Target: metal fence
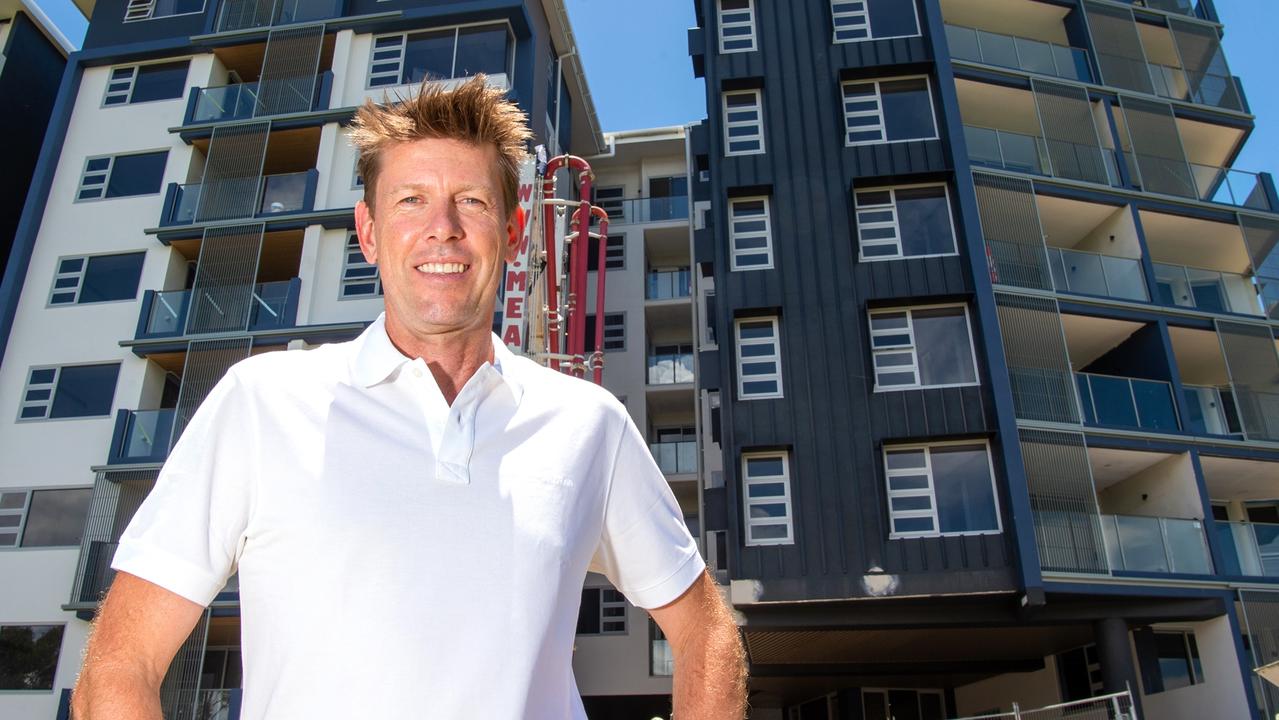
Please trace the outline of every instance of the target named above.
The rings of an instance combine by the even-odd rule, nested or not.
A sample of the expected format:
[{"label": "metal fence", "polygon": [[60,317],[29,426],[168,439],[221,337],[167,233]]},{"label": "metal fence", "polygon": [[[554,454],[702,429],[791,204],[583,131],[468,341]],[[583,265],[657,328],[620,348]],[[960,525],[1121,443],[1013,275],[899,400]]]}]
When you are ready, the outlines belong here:
[{"label": "metal fence", "polygon": [[1027,710],[1023,710],[1014,702],[1012,712],[966,717],[955,720],[1139,720],[1129,691]]}]

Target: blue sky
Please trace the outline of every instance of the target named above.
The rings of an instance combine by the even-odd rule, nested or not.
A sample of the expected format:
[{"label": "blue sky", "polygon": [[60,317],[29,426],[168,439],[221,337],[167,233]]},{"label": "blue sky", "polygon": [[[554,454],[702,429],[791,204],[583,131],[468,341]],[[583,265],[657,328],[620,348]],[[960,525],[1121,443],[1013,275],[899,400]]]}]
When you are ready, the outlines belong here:
[{"label": "blue sky", "polygon": [[[687,52],[687,28],[694,24],[693,0],[565,0],[603,129],[620,130],[688,123],[705,116],[703,82],[693,76]],[[1279,3],[1274,0],[1216,0],[1216,6],[1226,29],[1224,45],[1233,72],[1242,78],[1244,89],[1257,120],[1256,129],[1235,166],[1244,170],[1267,170],[1279,174],[1279,84],[1273,81],[1275,57],[1274,37],[1279,27]],[[81,42],[86,24],[69,0],[36,0],[74,43]]]}]

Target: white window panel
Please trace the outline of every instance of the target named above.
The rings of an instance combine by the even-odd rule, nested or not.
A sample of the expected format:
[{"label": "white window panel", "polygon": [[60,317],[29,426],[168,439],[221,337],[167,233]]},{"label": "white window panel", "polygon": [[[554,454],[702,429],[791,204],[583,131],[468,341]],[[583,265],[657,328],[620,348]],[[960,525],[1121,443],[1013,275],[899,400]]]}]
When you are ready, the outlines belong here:
[{"label": "white window panel", "polygon": [[96,199],[103,198],[114,158],[110,156],[103,157],[87,158],[85,164],[76,200]]},{"label": "white window panel", "polygon": [[794,538],[788,452],[750,452],[742,455],[743,501],[746,545],[766,545],[793,544]]},{"label": "white window panel", "polygon": [[740,318],[735,323],[737,350],[738,398],[743,399],[783,398],[779,329],[777,317]]},{"label": "white window panel", "polygon": [[945,535],[1001,533],[998,502],[988,444],[982,441],[899,446],[885,446],[883,451],[891,538]]},{"label": "white window panel", "polygon": [[873,190],[855,192],[856,212],[860,255],[862,259],[871,258],[901,257],[900,229],[892,189],[879,191]]},{"label": "white window panel", "polygon": [[729,200],[729,228],[731,255],[731,271],[769,269],[773,267],[773,258],[771,244],[770,200],[765,195],[756,197],[734,198]]},{"label": "white window panel", "polygon": [[[906,77],[867,81],[850,81],[842,83],[846,135],[845,140],[847,146],[933,139],[937,138],[936,120],[931,95],[931,84],[926,77]],[[890,96],[894,101],[885,103],[885,96]]]},{"label": "white window panel", "polygon": [[83,256],[59,259],[53,285],[50,292],[49,305],[75,304],[79,296],[89,258]]},{"label": "white window panel", "polygon": [[155,0],[129,0],[125,13],[124,22],[129,22],[150,19],[153,15],[155,4]]},{"label": "white window panel", "polygon": [[833,41],[837,43],[916,36],[920,34],[915,0],[831,0],[833,32]]},{"label": "white window panel", "polygon": [[378,267],[366,261],[359,245],[358,235],[353,232],[348,235],[346,244],[340,291],[340,299],[378,297],[382,295],[382,286]]},{"label": "white window panel", "polygon": [[870,39],[869,15],[866,6],[867,0],[832,0],[831,4],[834,42],[844,42]]},{"label": "white window panel", "polygon": [[955,254],[954,227],[949,205],[948,188],[944,185],[917,185],[882,188],[859,189],[854,192],[859,244],[859,258],[863,261],[884,260],[908,257],[923,257]]},{"label": "white window panel", "polygon": [[60,367],[32,367],[29,372],[28,382],[24,390],[19,412],[19,419],[43,419],[48,417],[53,400],[53,396],[57,383],[57,378]]},{"label": "white window panel", "polygon": [[399,85],[403,65],[407,33],[392,35],[375,37],[372,54],[368,82],[368,87]]},{"label": "white window panel", "polygon": [[725,133],[725,154],[731,156],[763,153],[765,149],[764,145],[762,111],[762,91],[752,90],[728,92],[723,94],[723,114]]},{"label": "white window panel", "polygon": [[911,389],[927,387],[952,387],[978,384],[971,329],[966,306],[926,306],[871,311],[870,316],[870,334],[876,391]]},{"label": "white window panel", "polygon": [[600,588],[600,622],[601,634],[623,634],[627,632],[626,600],[622,593],[612,588]]},{"label": "white window panel", "polygon": [[718,0],[719,16],[719,49],[721,54],[753,51],[757,49],[757,40],[754,5],[754,0]]},{"label": "white window panel", "polygon": [[114,68],[111,72],[103,102],[104,106],[128,104],[138,72],[138,65],[120,68]]}]

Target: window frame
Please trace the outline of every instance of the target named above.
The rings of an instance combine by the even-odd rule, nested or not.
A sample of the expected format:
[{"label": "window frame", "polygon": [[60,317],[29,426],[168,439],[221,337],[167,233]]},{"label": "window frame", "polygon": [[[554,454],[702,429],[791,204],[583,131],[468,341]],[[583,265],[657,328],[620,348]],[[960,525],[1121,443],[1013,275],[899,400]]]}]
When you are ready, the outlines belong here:
[{"label": "window frame", "polygon": [[[876,262],[907,259],[919,259],[937,257],[948,257],[958,255],[958,242],[951,197],[949,193],[949,183],[919,183],[861,188],[853,188],[853,212],[857,220],[858,262]],[[900,222],[901,215],[898,209],[897,190],[941,187],[944,192],[950,230],[951,252],[913,255],[904,255]],[[870,229],[860,221],[860,214],[863,210],[858,201],[859,193],[890,192],[892,200],[891,210],[893,217],[891,225],[894,230],[894,239],[898,254],[890,255],[866,256],[863,251],[864,243],[861,233],[864,228]],[[866,208],[881,211],[891,206],[875,205]],[[872,245],[886,245],[890,243],[875,240]],[[876,227],[884,226],[884,223],[871,223]]]},{"label": "window frame", "polygon": [[[170,58],[154,62],[109,67],[107,80],[100,107],[104,109],[178,100],[186,97],[186,87],[190,77],[190,59],[174,60]],[[160,98],[153,100],[133,101],[132,97],[137,85],[137,81],[142,68],[153,65],[174,64],[185,63],[187,67],[187,76],[183,84],[183,92],[177,96],[169,98]],[[114,83],[125,81],[115,79],[113,75],[122,70],[130,70],[131,74],[128,83],[128,89],[124,93],[122,102],[109,103],[108,100],[119,95],[122,91],[112,91],[110,86]]]},{"label": "window frame", "polygon": [[[721,106],[724,131],[724,157],[746,156],[766,153],[763,104],[762,97],[763,92],[761,88],[751,88],[742,90],[724,91],[721,96]],[[728,100],[732,96],[754,95],[754,107],[757,114],[757,120],[752,123],[745,121],[729,121],[730,108]],[[729,132],[731,128],[752,125],[756,125],[757,133],[753,136],[733,138]],[[733,151],[731,147],[732,143],[751,141],[758,139],[759,149]]]},{"label": "window frame", "polygon": [[[124,152],[106,155],[87,156],[84,160],[73,203],[85,203],[156,196],[161,195],[165,192],[164,172],[168,166],[168,155],[171,148],[150,149]],[[141,155],[161,154],[165,154],[165,166],[161,173],[159,187],[155,192],[130,195],[123,195],[108,197],[107,192],[118,158]],[[91,174],[95,176],[101,174],[100,191],[99,195],[95,197],[82,197],[86,187],[86,176]],[[106,170],[89,170],[89,165],[92,161],[107,159],[108,163]],[[94,187],[99,184],[95,180]]]},{"label": "window frame", "polygon": [[[403,81],[404,63],[410,35],[449,31],[453,31],[453,65],[449,78],[440,78],[441,83],[464,79],[471,76],[456,76],[457,55],[458,41],[460,30],[468,28],[486,26],[500,26],[505,29],[507,38],[507,60],[504,72],[509,87],[513,82],[516,48],[516,36],[509,20],[489,20],[432,27],[415,28],[399,32],[376,34],[371,37],[365,77],[365,90],[382,90],[416,84]],[[381,39],[400,36],[398,66],[395,83],[372,85],[375,74],[380,77],[389,75],[387,70],[373,72],[373,65],[391,61],[387,58],[376,62],[373,55],[378,52],[377,43]],[[383,52],[391,48],[382,48]]]},{"label": "window frame", "polygon": [[[53,308],[72,307],[82,305],[98,305],[114,303],[135,302],[141,285],[141,277],[132,297],[115,300],[108,300],[85,302],[80,302],[80,296],[87,273],[90,258],[120,255],[142,255],[144,270],[146,250],[129,250],[121,252],[106,252],[59,256],[56,260],[54,266],[54,275],[46,301],[46,308]],[[59,270],[63,262],[77,259],[84,260],[79,272],[60,272]],[[57,284],[59,280],[76,276],[79,280],[74,288],[58,288]],[[53,302],[53,296],[74,291],[75,297],[71,302]]]},{"label": "window frame", "polygon": [[[154,13],[156,5],[156,0],[129,0],[126,5],[125,12],[121,23],[129,23],[203,14],[207,9],[207,0],[201,2],[200,10],[156,16]],[[130,13],[135,7],[146,9],[146,16],[130,17]]]},{"label": "window frame", "polygon": [[[604,271],[612,272],[626,269],[626,256],[625,251],[626,233],[610,233],[606,242],[605,255],[603,259]],[[597,239],[592,238],[591,244],[588,248],[588,254],[597,252]],[[588,266],[588,272],[599,272],[599,262],[594,269]]]},{"label": "window frame", "polygon": [[[615,184],[613,185],[603,185],[593,188],[594,197],[592,203],[609,213],[609,219],[610,225],[619,225],[627,223],[625,198],[625,184]],[[617,210],[616,216],[608,209],[615,206]],[[608,193],[609,197],[599,197],[604,193]],[[612,196],[615,191],[616,196]]]},{"label": "window frame", "polygon": [[[72,421],[113,417],[115,408],[115,395],[119,385],[119,372],[123,364],[118,361],[106,361],[104,362],[81,362],[58,365],[42,364],[28,366],[28,372],[20,398],[16,422],[21,423]],[[112,399],[111,406],[106,413],[99,415],[82,415],[54,418],[50,416],[62,376],[62,369],[76,367],[106,366],[114,364],[117,368],[116,384],[112,389]],[[42,370],[54,370],[54,379],[48,383],[38,383],[33,387],[31,380],[33,373]],[[44,404],[45,410],[44,415],[39,417],[23,417],[24,410],[28,407],[36,407]],[[33,389],[37,391],[48,388],[50,394],[45,400],[31,401],[26,398]]]},{"label": "window frame", "polygon": [[[358,235],[355,231],[348,231],[344,241],[342,265],[338,285],[338,301],[363,300],[383,297],[383,291],[379,267],[375,264],[369,263],[363,259],[362,251],[359,246]],[[367,294],[346,294],[348,286],[365,284],[373,282],[374,292]],[[371,268],[375,271],[370,277],[347,278],[348,270],[363,270]],[[352,252],[360,252],[361,262],[357,263],[350,263]]]},{"label": "window frame", "polygon": [[[1143,685],[1143,689],[1147,695],[1155,694],[1206,684],[1206,672],[1203,667],[1203,658],[1199,649],[1195,631],[1191,629],[1179,628],[1157,628],[1151,627],[1151,649],[1154,654],[1150,659],[1154,667],[1159,673],[1160,689],[1152,691]],[[1190,681],[1188,685],[1173,687],[1167,687],[1161,663],[1163,658],[1159,652],[1158,639],[1160,635],[1181,637],[1182,653],[1180,660],[1185,662]]]},{"label": "window frame", "polygon": [[[604,335],[602,348],[605,353],[626,352],[626,311],[616,311],[614,312],[605,312],[603,330]],[[609,330],[621,330],[621,346],[609,348],[608,344],[609,340]],[[590,328],[590,332],[594,332],[594,321],[596,316],[593,312],[586,316],[585,324]],[[614,322],[610,328],[609,317],[620,318],[620,321]],[[587,352],[593,352],[593,347],[585,347]]]},{"label": "window frame", "polygon": [[674,664],[673,653],[671,656],[670,669],[670,673],[657,672],[656,663],[656,658],[654,652],[659,641],[665,643],[668,650],[672,649],[669,640],[656,622],[651,617],[647,617],[648,633],[649,677],[673,677],[674,671]]},{"label": "window frame", "polygon": [[[886,443],[881,446],[881,459],[884,470],[885,509],[888,517],[889,539],[990,535],[1003,534],[1002,511],[989,440],[983,439],[919,443],[896,444]],[[957,447],[982,444],[985,453],[988,479],[990,483],[997,527],[993,530],[943,532],[940,528],[935,479],[931,454],[933,448]],[[892,477],[921,475],[921,469],[890,470],[888,466],[889,452],[923,450],[925,454],[925,466],[922,471],[928,475],[928,487],[924,490],[892,490],[890,483]],[[898,497],[930,497],[930,510],[893,511],[892,499]],[[905,518],[931,517],[934,531],[896,531],[894,519]]]},{"label": "window frame", "polygon": [[[931,78],[927,75],[908,75],[869,79],[844,80],[840,82],[840,98],[844,121],[844,139],[845,147],[854,147],[935,140],[940,139],[936,106],[931,87]],[[932,131],[930,136],[892,140],[888,139],[888,127],[884,116],[882,84],[888,82],[924,79],[928,98]],[[881,132],[881,139],[875,140],[852,141],[849,136],[855,129],[847,123],[850,117],[865,117],[870,115],[872,111],[848,111],[847,106],[848,100],[847,89],[850,86],[870,84],[875,88],[876,115],[879,121],[876,127]],[[869,126],[865,126],[857,131],[866,131]]]},{"label": "window frame", "polygon": [[[745,546],[791,545],[795,544],[794,517],[794,508],[792,500],[790,459],[788,450],[776,450],[758,451],[742,451],[740,465],[743,518],[743,541]],[[751,477],[748,473],[748,460],[757,458],[780,459],[782,463],[782,473],[779,477],[774,475]],[[767,521],[753,520],[750,516],[751,506],[759,504],[776,504],[780,502],[785,504],[785,521],[779,522],[774,519]],[[779,496],[751,499],[749,491],[750,486],[756,484],[774,484],[779,482],[783,485],[783,494]],[[751,529],[760,525],[767,526],[783,525],[786,529],[785,538],[753,538]]]},{"label": "window frame", "polygon": [[15,544],[11,545],[0,544],[0,552],[10,552],[30,550],[44,550],[74,548],[79,548],[83,542],[83,527],[81,531],[81,542],[71,545],[53,545],[23,546],[23,541],[35,492],[71,490],[90,490],[90,508],[92,504],[92,495],[93,485],[53,485],[51,486],[34,486],[0,487],[0,494],[21,493],[26,494],[23,507],[19,509],[6,509],[0,508],[0,516],[9,516],[18,515],[20,519],[18,524],[12,528],[0,528],[0,533],[6,533],[11,530],[16,533]]},{"label": "window frame", "polygon": [[[972,322],[972,315],[967,304],[961,303],[939,303],[933,304],[873,308],[867,311],[867,324],[869,344],[871,351],[871,367],[874,380],[873,393],[913,390],[981,386],[980,368],[978,364],[975,349],[975,338]],[[913,312],[917,310],[963,308],[968,334],[970,355],[974,377],[973,382],[922,385],[919,363],[918,346],[915,336]],[[902,372],[908,367],[914,371],[915,383],[908,385],[897,385],[881,386],[879,379],[879,369],[875,364],[875,358],[880,355],[905,352],[911,352],[912,364],[908,366],[890,366],[893,372]],[[877,330],[873,327],[873,316],[901,312],[907,313],[907,329]],[[909,334],[911,342],[907,345],[897,345],[877,348],[874,344],[874,337],[889,335],[900,335],[905,333]]]},{"label": "window frame", "polygon": [[[784,397],[783,373],[781,357],[780,319],[778,315],[738,317],[734,319],[734,343],[737,399],[741,401],[765,399],[779,399]],[[776,393],[758,393],[748,394],[744,392],[745,376],[743,372],[744,362],[766,362],[770,360],[776,363],[776,371],[768,375],[751,375],[752,382],[775,379],[777,387]],[[742,323],[769,321],[773,331],[771,340],[766,341],[753,338],[743,341],[741,331]],[[763,345],[770,344],[774,346],[774,354],[762,356],[754,356],[744,361],[742,351],[743,345]]]},{"label": "window frame", "polygon": [[[769,270],[775,268],[772,238],[771,197],[766,195],[743,197],[730,197],[728,204],[728,220],[730,261],[730,272],[742,272],[758,270]],[[763,231],[751,232],[739,234],[734,230],[735,214],[735,206],[739,203],[756,202],[763,201],[763,219],[765,226]],[[761,250],[739,250],[736,243],[740,239],[750,239],[763,236],[766,246]],[[740,256],[753,256],[761,254],[767,255],[767,262],[760,265],[740,265],[738,261]]]},{"label": "window frame", "polygon": [[[611,585],[601,585],[599,586],[584,586],[581,591],[583,594],[593,592],[598,594],[597,613],[598,631],[591,633],[574,632],[576,637],[621,636],[629,635],[630,626],[629,614],[626,609],[628,604],[624,594]],[[622,607],[623,611],[622,616],[607,616],[605,612],[606,608],[617,608]],[[605,630],[605,623],[621,624],[621,629]],[[615,593],[615,598],[606,601],[605,595],[610,592]]]},{"label": "window frame", "polygon": [[57,689],[57,666],[60,662],[66,638],[66,628],[68,623],[64,620],[45,622],[40,621],[6,622],[0,623],[0,629],[10,627],[37,627],[60,628],[61,636],[54,658],[55,672],[51,687],[47,689],[41,688],[0,688],[0,697],[14,695],[53,694]]},{"label": "window frame", "polygon": [[[922,36],[920,25],[918,8],[915,0],[906,0],[911,7],[914,20],[915,32],[911,34],[877,36],[873,35],[873,27],[868,0],[862,2],[863,8],[862,12],[846,11],[841,13],[836,11],[835,5],[849,2],[849,0],[831,0],[830,5],[832,25],[832,44],[842,44],[914,37]],[[861,38],[839,38],[840,30],[835,21],[840,17],[854,17],[860,14],[865,20],[864,25],[867,35]]]},{"label": "window frame", "polygon": [[[716,0],[717,29],[718,45],[719,54],[729,54],[758,51],[758,37],[755,7],[755,0],[746,0],[748,7],[744,10],[729,10],[728,13],[740,13],[745,12],[748,16],[748,20],[734,20],[726,23],[724,19],[723,0]],[[723,31],[727,28],[735,28],[744,26],[750,28],[749,34],[745,36],[726,37]],[[730,49],[725,47],[726,41],[736,41],[744,39],[749,40],[749,47],[737,48]]]}]

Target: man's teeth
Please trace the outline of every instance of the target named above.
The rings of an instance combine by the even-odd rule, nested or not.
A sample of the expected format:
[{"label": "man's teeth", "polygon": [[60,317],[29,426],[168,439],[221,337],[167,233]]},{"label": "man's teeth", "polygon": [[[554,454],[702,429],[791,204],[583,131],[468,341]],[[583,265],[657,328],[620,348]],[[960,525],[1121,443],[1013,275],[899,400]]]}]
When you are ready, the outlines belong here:
[{"label": "man's teeth", "polygon": [[441,274],[452,274],[464,272],[469,266],[461,263],[426,263],[415,267],[418,271],[426,273]]}]

